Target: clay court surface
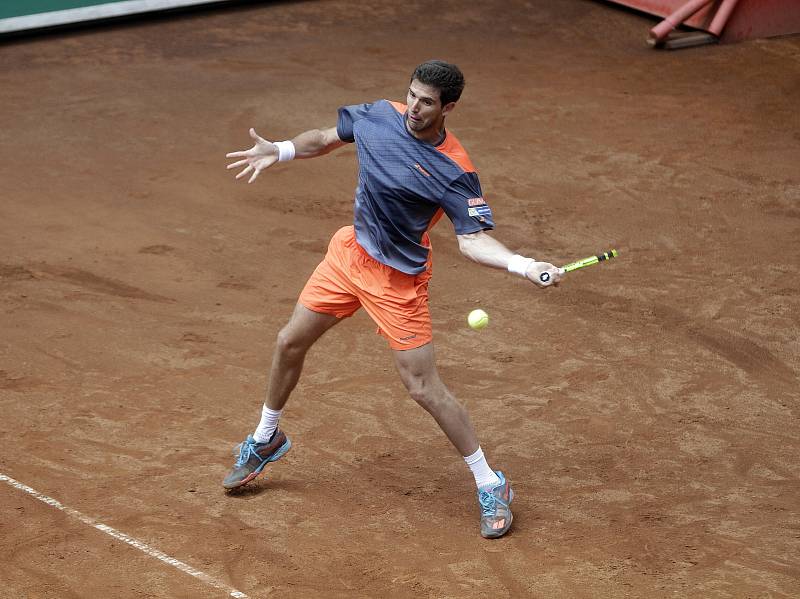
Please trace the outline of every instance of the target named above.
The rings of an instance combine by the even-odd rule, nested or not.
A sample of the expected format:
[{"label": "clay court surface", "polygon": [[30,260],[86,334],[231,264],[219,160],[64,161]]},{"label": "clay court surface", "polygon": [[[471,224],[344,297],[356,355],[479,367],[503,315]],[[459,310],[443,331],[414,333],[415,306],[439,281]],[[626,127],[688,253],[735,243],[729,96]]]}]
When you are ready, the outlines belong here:
[{"label": "clay court surface", "polygon": [[[643,43],[653,18],[590,1],[407,2],[395,5],[334,0],[261,4],[25,39],[0,45],[0,330],[0,474],[60,502],[61,510],[10,484],[0,484],[0,597],[223,597],[234,591],[259,597],[731,597],[800,597],[800,343],[800,36],[678,51],[655,51]],[[468,78],[466,93],[447,123],[470,152],[497,220],[496,236],[517,251],[560,264],[615,246],[619,259],[569,275],[559,289],[544,290],[462,259],[446,218],[436,227],[432,309],[440,372],[471,413],[491,464],[507,473],[516,491],[514,528],[498,542],[480,539],[472,476],[431,419],[405,394],[385,343],[363,312],[332,329],[311,352],[303,378],[281,421],[295,446],[266,476],[237,494],[225,494],[219,484],[233,461],[232,449],[257,423],[275,336],[335,230],[350,222],[357,164],[352,146],[320,159],[277,166],[249,186],[225,171],[225,152],[249,147],[248,126],[274,140],[335,122],[337,106],[382,98],[403,100],[411,68],[432,56],[458,62]],[[203,573],[198,578],[89,525],[70,510],[115,529]],[[479,333],[465,327],[466,314],[476,306],[488,310],[492,324]]]}]

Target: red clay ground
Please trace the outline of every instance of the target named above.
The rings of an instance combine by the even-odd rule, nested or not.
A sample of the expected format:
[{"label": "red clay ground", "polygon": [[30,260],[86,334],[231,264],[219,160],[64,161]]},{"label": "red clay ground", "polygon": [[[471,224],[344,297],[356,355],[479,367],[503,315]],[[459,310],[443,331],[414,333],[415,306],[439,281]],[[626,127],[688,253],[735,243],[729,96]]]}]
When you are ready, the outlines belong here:
[{"label": "red clay ground", "polygon": [[[378,4],[334,0],[269,4],[17,41],[0,47],[0,175],[3,185],[0,213],[0,471],[253,597],[753,597],[800,596],[800,442],[798,392],[800,311],[800,37],[672,52],[653,51],[644,42],[651,19],[596,2],[505,1]],[[318,345],[282,422],[296,446],[265,478],[238,495],[225,495],[219,483],[232,462],[230,450],[256,424],[275,336],[334,230],[350,221],[356,164],[352,147],[318,160],[281,165],[249,187],[225,171],[225,152],[248,146],[247,127],[281,140],[313,126],[331,126],[339,105],[381,98],[402,99],[411,67],[432,56],[459,62],[468,77],[467,91],[448,124],[469,150],[497,218],[497,237],[518,251],[561,263],[614,246],[622,252],[616,262],[572,274],[559,289],[545,292],[462,259],[447,221],[437,227],[432,301],[437,351],[443,376],[471,411],[491,463],[507,472],[517,491],[514,531],[499,542],[480,539],[471,476],[435,425],[403,392],[384,343],[363,313],[333,330]],[[4,597],[219,597],[225,594],[3,483],[0,489],[0,594]],[[464,326],[467,311],[480,305],[492,315],[490,327],[477,334]]]}]

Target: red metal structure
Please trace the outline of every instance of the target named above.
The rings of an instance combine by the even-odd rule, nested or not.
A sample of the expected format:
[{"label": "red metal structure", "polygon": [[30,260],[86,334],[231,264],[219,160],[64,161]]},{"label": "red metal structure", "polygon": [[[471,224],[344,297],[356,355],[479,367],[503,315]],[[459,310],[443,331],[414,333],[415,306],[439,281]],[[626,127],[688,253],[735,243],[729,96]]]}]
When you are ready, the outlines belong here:
[{"label": "red metal structure", "polygon": [[651,29],[651,38],[657,44],[664,42],[675,27],[682,24],[707,33],[714,37],[710,40],[725,43],[772,36],[800,33],[800,1],[796,0],[610,0],[657,16],[665,17],[663,21]]}]

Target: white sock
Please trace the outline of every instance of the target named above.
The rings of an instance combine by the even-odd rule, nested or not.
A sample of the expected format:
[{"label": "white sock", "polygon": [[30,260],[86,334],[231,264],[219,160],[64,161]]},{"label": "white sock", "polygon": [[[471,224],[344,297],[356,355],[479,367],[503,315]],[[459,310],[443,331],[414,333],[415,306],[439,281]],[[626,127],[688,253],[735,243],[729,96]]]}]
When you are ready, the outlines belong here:
[{"label": "white sock", "polygon": [[486,460],[483,451],[479,445],[478,451],[469,456],[465,456],[464,460],[471,470],[474,476],[478,489],[492,488],[500,483],[500,479],[496,474],[489,466]]},{"label": "white sock", "polygon": [[265,443],[269,441],[277,427],[278,422],[281,416],[282,410],[277,411],[269,409],[265,404],[262,409],[262,414],[260,422],[253,435],[254,438],[257,443]]}]

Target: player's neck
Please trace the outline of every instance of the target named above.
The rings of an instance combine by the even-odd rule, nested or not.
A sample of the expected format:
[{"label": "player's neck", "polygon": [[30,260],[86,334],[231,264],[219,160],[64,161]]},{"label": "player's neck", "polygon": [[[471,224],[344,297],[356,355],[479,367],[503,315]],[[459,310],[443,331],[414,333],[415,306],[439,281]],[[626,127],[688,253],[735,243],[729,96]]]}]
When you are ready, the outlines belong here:
[{"label": "player's neck", "polygon": [[443,118],[442,121],[421,131],[415,131],[410,128],[406,119],[405,125],[407,132],[417,139],[434,145],[438,145],[442,143],[446,137],[446,133]]}]

